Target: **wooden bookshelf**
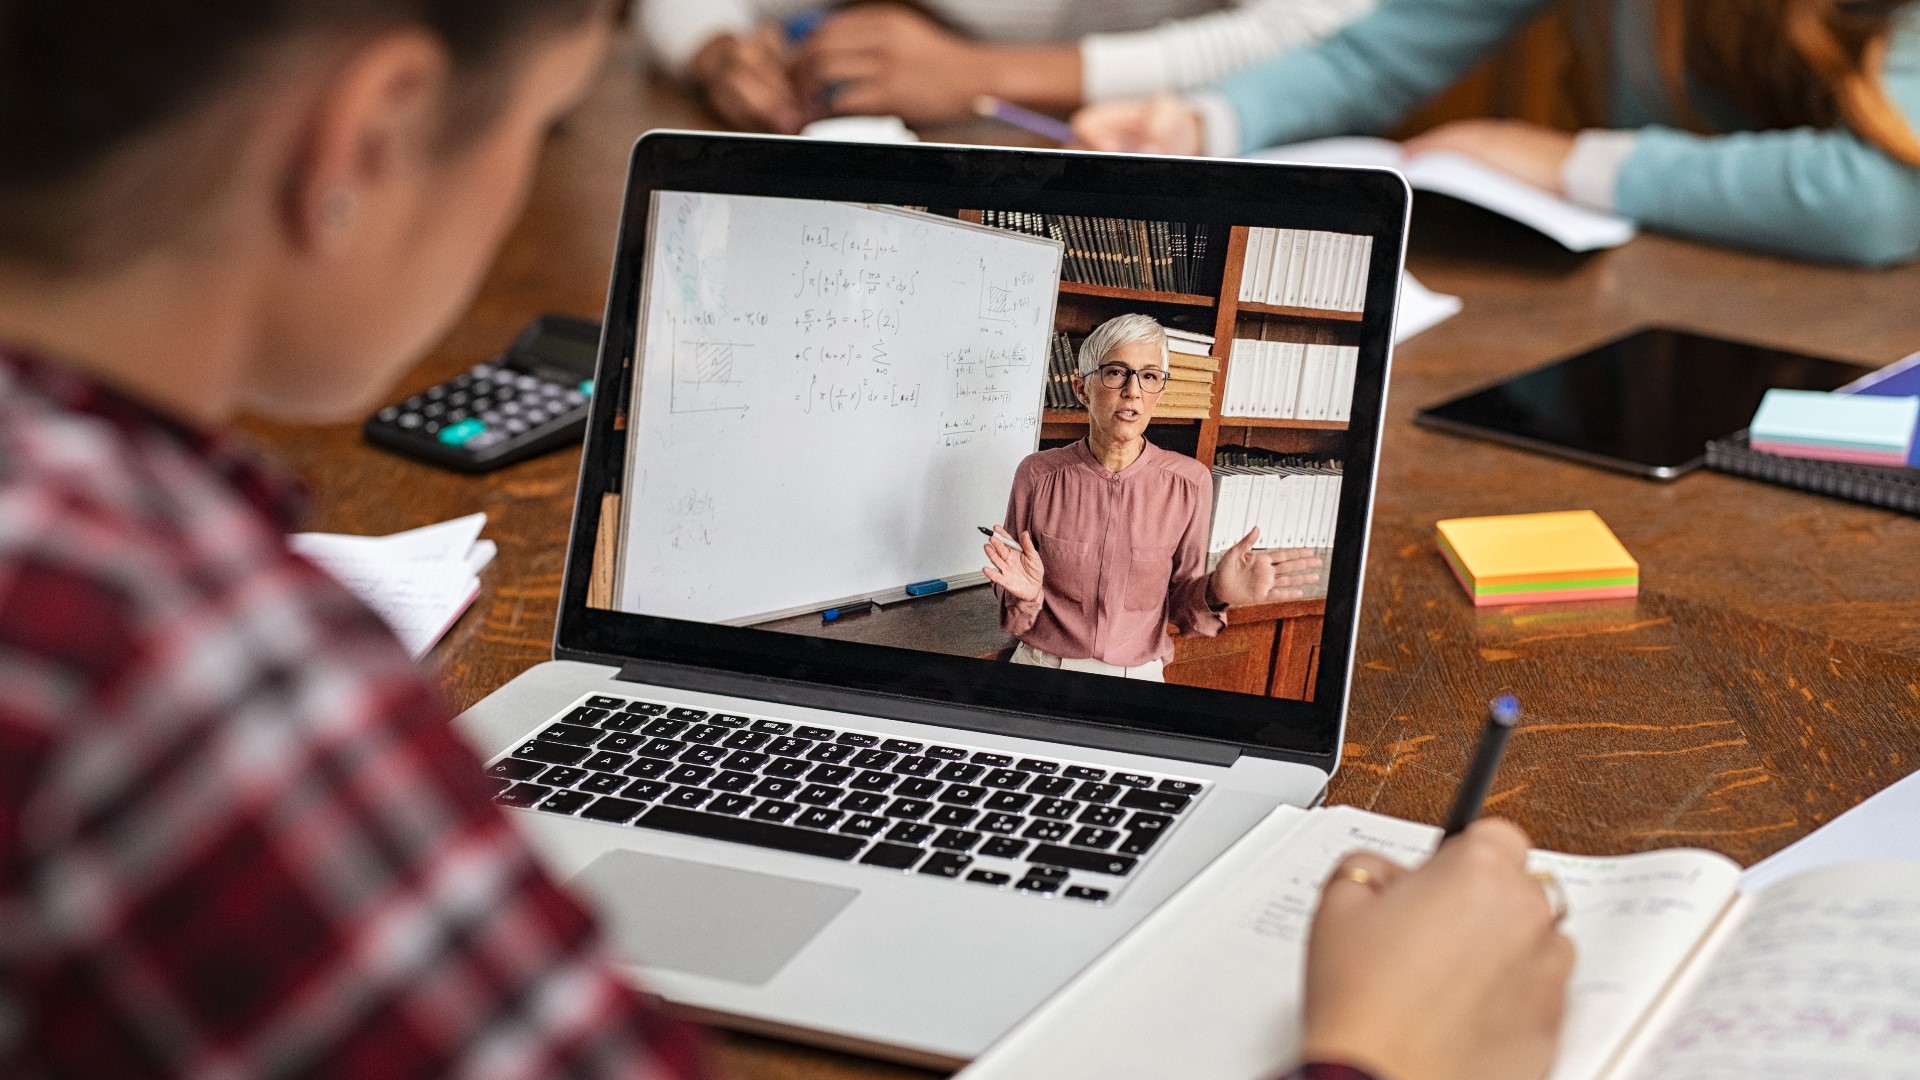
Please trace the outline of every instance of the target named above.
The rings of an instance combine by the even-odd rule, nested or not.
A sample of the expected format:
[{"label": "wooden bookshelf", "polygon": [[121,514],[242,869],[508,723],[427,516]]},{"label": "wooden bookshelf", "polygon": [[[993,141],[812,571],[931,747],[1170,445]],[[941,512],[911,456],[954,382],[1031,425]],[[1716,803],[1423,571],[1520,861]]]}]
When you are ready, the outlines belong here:
[{"label": "wooden bookshelf", "polygon": [[1269,315],[1299,319],[1358,323],[1363,321],[1363,312],[1356,312],[1326,309],[1282,306],[1246,301],[1236,301],[1239,312]]},{"label": "wooden bookshelf", "polygon": [[1218,302],[1216,297],[1206,295],[1155,291],[1076,282],[1062,280],[1060,290],[1064,294],[1145,303],[1178,305],[1211,308]]},{"label": "wooden bookshelf", "polygon": [[1237,428],[1287,428],[1314,431],[1347,431],[1350,422],[1289,418],[1236,417],[1222,416],[1215,419],[1222,429]]}]

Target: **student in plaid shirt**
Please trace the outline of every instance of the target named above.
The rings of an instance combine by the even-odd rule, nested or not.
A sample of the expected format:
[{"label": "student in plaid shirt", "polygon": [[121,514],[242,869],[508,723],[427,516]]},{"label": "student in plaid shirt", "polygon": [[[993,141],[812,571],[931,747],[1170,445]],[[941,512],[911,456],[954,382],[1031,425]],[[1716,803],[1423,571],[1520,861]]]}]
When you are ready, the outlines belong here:
[{"label": "student in plaid shirt", "polygon": [[[598,68],[607,22],[596,0],[0,0],[0,1075],[36,1077],[633,1077],[686,1080],[702,1076],[697,1041],[627,984],[584,911],[541,870],[483,786],[478,764],[447,727],[448,712],[374,615],[285,547],[301,501],[297,486],[218,432],[242,408],[291,419],[362,414],[461,308],[518,207],[541,139]],[[1374,860],[1329,884],[1309,972],[1308,1054],[1373,1069],[1385,1080],[1539,1077],[1550,1060],[1568,956],[1523,865],[1524,837],[1490,822],[1414,873]],[[1364,1073],[1319,1063],[1299,1075],[1342,1080]]]}]

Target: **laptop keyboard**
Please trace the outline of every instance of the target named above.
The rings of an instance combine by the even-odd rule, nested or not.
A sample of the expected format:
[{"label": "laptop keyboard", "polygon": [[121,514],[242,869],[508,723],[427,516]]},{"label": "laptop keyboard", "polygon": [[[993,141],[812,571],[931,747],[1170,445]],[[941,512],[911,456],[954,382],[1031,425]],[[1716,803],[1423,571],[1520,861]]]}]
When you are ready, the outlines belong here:
[{"label": "laptop keyboard", "polygon": [[1133,874],[1207,787],[1202,781],[1114,770],[1060,759],[1019,756],[943,742],[926,743],[840,727],[822,727],[607,695],[588,696],[487,767],[498,803],[517,808],[751,845],[1042,896],[1104,904]]}]

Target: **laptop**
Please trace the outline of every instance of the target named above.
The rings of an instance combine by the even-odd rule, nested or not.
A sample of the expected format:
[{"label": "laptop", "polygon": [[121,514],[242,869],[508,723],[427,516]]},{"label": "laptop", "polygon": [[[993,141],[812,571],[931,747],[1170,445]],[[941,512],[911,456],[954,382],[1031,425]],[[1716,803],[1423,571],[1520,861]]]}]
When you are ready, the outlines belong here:
[{"label": "laptop", "polygon": [[[935,145],[863,145],[661,131],[641,138],[632,152],[552,659],[527,671],[457,719],[496,791],[549,866],[596,906],[615,946],[643,984],[689,1015],[720,1024],[938,1068],[969,1061],[1280,804],[1314,805],[1339,763],[1409,201],[1406,185],[1391,171]],[[1051,558],[1039,615],[1139,638],[1101,646],[1133,667],[1122,673],[1042,648],[1042,663],[1014,663],[1033,630],[984,578],[983,528],[1006,523],[1014,474],[1032,454],[1083,454],[1088,422],[1065,389],[1078,343],[1097,326],[1121,314],[1149,314],[1170,332],[1168,377],[1147,435],[1197,497],[1151,522],[1162,538],[1042,536]],[[1318,548],[1323,568],[1303,596],[1228,612],[1224,630],[1187,619],[1158,682],[1139,659],[1174,610],[1173,589],[1258,524],[1267,544]],[[1222,392],[1246,416],[1211,417]]]}]

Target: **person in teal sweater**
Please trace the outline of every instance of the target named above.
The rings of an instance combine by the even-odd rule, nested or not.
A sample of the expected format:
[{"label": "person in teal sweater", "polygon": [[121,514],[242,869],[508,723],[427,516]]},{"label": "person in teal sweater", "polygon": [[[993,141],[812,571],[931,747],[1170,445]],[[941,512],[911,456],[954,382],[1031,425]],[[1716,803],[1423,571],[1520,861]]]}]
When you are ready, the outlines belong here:
[{"label": "person in teal sweater", "polygon": [[[1842,0],[1604,0],[1575,10],[1608,46],[1600,96],[1611,126],[1571,135],[1519,121],[1473,120],[1444,125],[1408,143],[1410,154],[1440,148],[1466,152],[1541,188],[1665,232],[1810,259],[1867,266],[1899,264],[1920,255],[1920,142],[1910,121],[1920,116],[1920,12],[1907,3]],[[1386,0],[1374,13],[1317,46],[1294,50],[1186,98],[1158,97],[1088,107],[1073,118],[1080,140],[1093,149],[1225,155],[1318,137],[1382,131],[1458,78],[1547,7],[1550,0]]]}]

